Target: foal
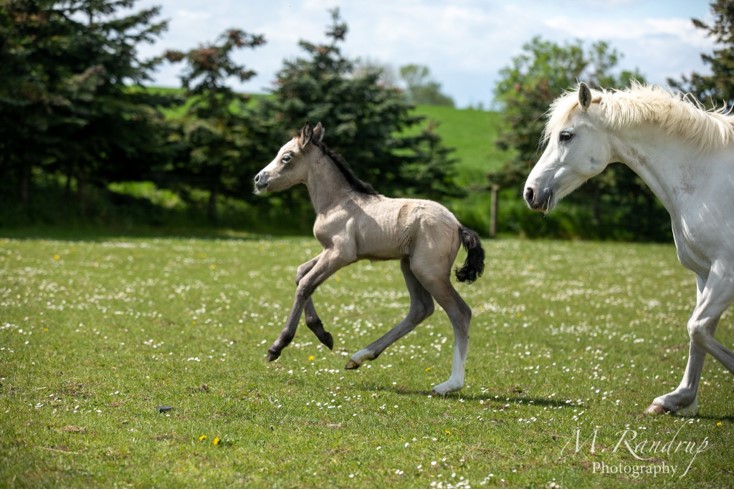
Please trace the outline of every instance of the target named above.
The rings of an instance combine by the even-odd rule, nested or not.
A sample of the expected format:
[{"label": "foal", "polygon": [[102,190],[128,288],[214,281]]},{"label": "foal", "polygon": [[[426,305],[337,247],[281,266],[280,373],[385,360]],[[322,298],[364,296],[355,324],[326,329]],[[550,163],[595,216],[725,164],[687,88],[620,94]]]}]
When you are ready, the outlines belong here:
[{"label": "foal", "polygon": [[411,331],[434,312],[434,298],[447,313],[454,331],[454,349],[451,377],[433,388],[433,392],[442,395],[462,389],[464,382],[464,368],[468,344],[471,310],[450,283],[451,268],[461,245],[467,250],[467,258],[462,267],[456,270],[457,279],[462,282],[472,282],[483,273],[484,253],[477,233],[462,226],[450,211],[434,201],[411,199],[393,199],[380,195],[370,186],[357,178],[342,159],[323,144],[324,129],[320,123],[314,127],[306,123],[299,135],[284,145],[273,160],[254,179],[256,193],[281,191],[297,184],[306,184],[316,213],[313,233],[324,248],[318,256],[299,266],[296,276],[297,289],[293,306],[279,337],[268,350],[267,360],[274,361],[294,337],[300,317],[304,310],[307,325],[328,348],[333,348],[333,338],[323,327],[312,302],[312,295],[316,288],[339,269],[361,259],[378,260],[399,259],[411,302],[407,316],[385,335],[352,356],[345,369],[358,369],[364,361],[375,359],[390,345]]}]

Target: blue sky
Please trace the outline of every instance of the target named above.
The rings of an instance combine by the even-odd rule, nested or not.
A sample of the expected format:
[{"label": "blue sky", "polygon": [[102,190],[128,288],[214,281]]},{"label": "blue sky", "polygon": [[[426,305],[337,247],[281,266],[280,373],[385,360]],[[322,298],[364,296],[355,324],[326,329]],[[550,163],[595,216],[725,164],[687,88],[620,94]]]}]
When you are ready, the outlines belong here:
[{"label": "blue sky", "polygon": [[[156,55],[169,48],[185,50],[213,41],[226,29],[233,27],[266,36],[266,44],[253,50],[240,51],[235,58],[259,74],[246,84],[232,86],[250,92],[268,92],[284,60],[303,55],[297,41],[321,42],[330,19],[328,10],[337,6],[350,28],[343,50],[351,58],[361,58],[398,68],[410,62],[428,66],[433,77],[460,107],[480,104],[489,107],[500,72],[533,36],[561,43],[581,39],[587,46],[598,39],[607,41],[624,56],[618,67],[638,70],[652,83],[665,84],[668,77],[678,78],[693,71],[707,72],[699,55],[713,51],[713,42],[692,26],[691,17],[711,21],[710,5],[706,0],[574,0],[547,1],[535,0],[504,1],[484,0],[377,0],[363,1],[323,0],[288,1],[283,0],[140,0],[135,7],[162,6],[161,18],[169,20],[169,28],[155,45],[143,47],[142,55]],[[154,78],[157,85],[178,86],[179,66],[161,67]]]}]

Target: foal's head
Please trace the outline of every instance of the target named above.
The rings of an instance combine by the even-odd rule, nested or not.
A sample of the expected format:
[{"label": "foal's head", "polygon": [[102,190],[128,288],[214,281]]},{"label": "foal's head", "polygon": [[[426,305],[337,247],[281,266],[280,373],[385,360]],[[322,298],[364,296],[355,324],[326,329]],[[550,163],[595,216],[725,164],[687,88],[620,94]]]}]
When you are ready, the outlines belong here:
[{"label": "foal's head", "polygon": [[301,130],[300,134],[281,147],[276,156],[269,164],[254,177],[255,193],[280,191],[301,183],[305,183],[307,178],[311,159],[318,155],[308,143],[320,144],[324,135],[324,129],[320,122],[314,128],[308,122]]}]

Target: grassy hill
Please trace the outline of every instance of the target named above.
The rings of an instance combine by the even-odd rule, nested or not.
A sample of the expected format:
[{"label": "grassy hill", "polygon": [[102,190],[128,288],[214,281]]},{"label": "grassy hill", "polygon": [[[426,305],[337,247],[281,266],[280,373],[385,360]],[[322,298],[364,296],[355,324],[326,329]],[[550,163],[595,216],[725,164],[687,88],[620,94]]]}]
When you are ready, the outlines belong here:
[{"label": "grassy hill", "polygon": [[458,109],[441,106],[418,106],[416,112],[437,123],[437,131],[446,145],[455,149],[454,155],[457,159],[458,183],[463,186],[472,187],[486,184],[486,174],[491,171],[497,170],[510,158],[510,152],[498,150],[496,143],[501,126],[500,114],[496,112],[491,112],[472,109]]}]

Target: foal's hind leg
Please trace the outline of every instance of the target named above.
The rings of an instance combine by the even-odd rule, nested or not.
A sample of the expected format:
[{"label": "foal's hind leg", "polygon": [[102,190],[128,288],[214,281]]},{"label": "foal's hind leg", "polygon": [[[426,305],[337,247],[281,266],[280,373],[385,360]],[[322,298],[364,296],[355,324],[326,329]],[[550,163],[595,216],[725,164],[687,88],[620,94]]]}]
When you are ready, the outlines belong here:
[{"label": "foal's hind leg", "polygon": [[454,348],[451,374],[448,380],[436,386],[432,390],[435,394],[443,395],[460,390],[464,384],[465,363],[468,347],[470,322],[472,313],[470,308],[453,287],[450,281],[448,273],[437,274],[435,270],[417,270],[413,267],[414,272],[423,285],[446,312],[452,325],[454,333]]},{"label": "foal's hind leg", "polygon": [[376,359],[387,347],[411,331],[420,323],[434,312],[434,305],[431,296],[416,278],[410,269],[409,259],[405,256],[400,262],[406,285],[410,295],[411,302],[409,311],[406,317],[391,330],[370,345],[354,354],[347,363],[346,369],[358,369],[364,361]]}]

